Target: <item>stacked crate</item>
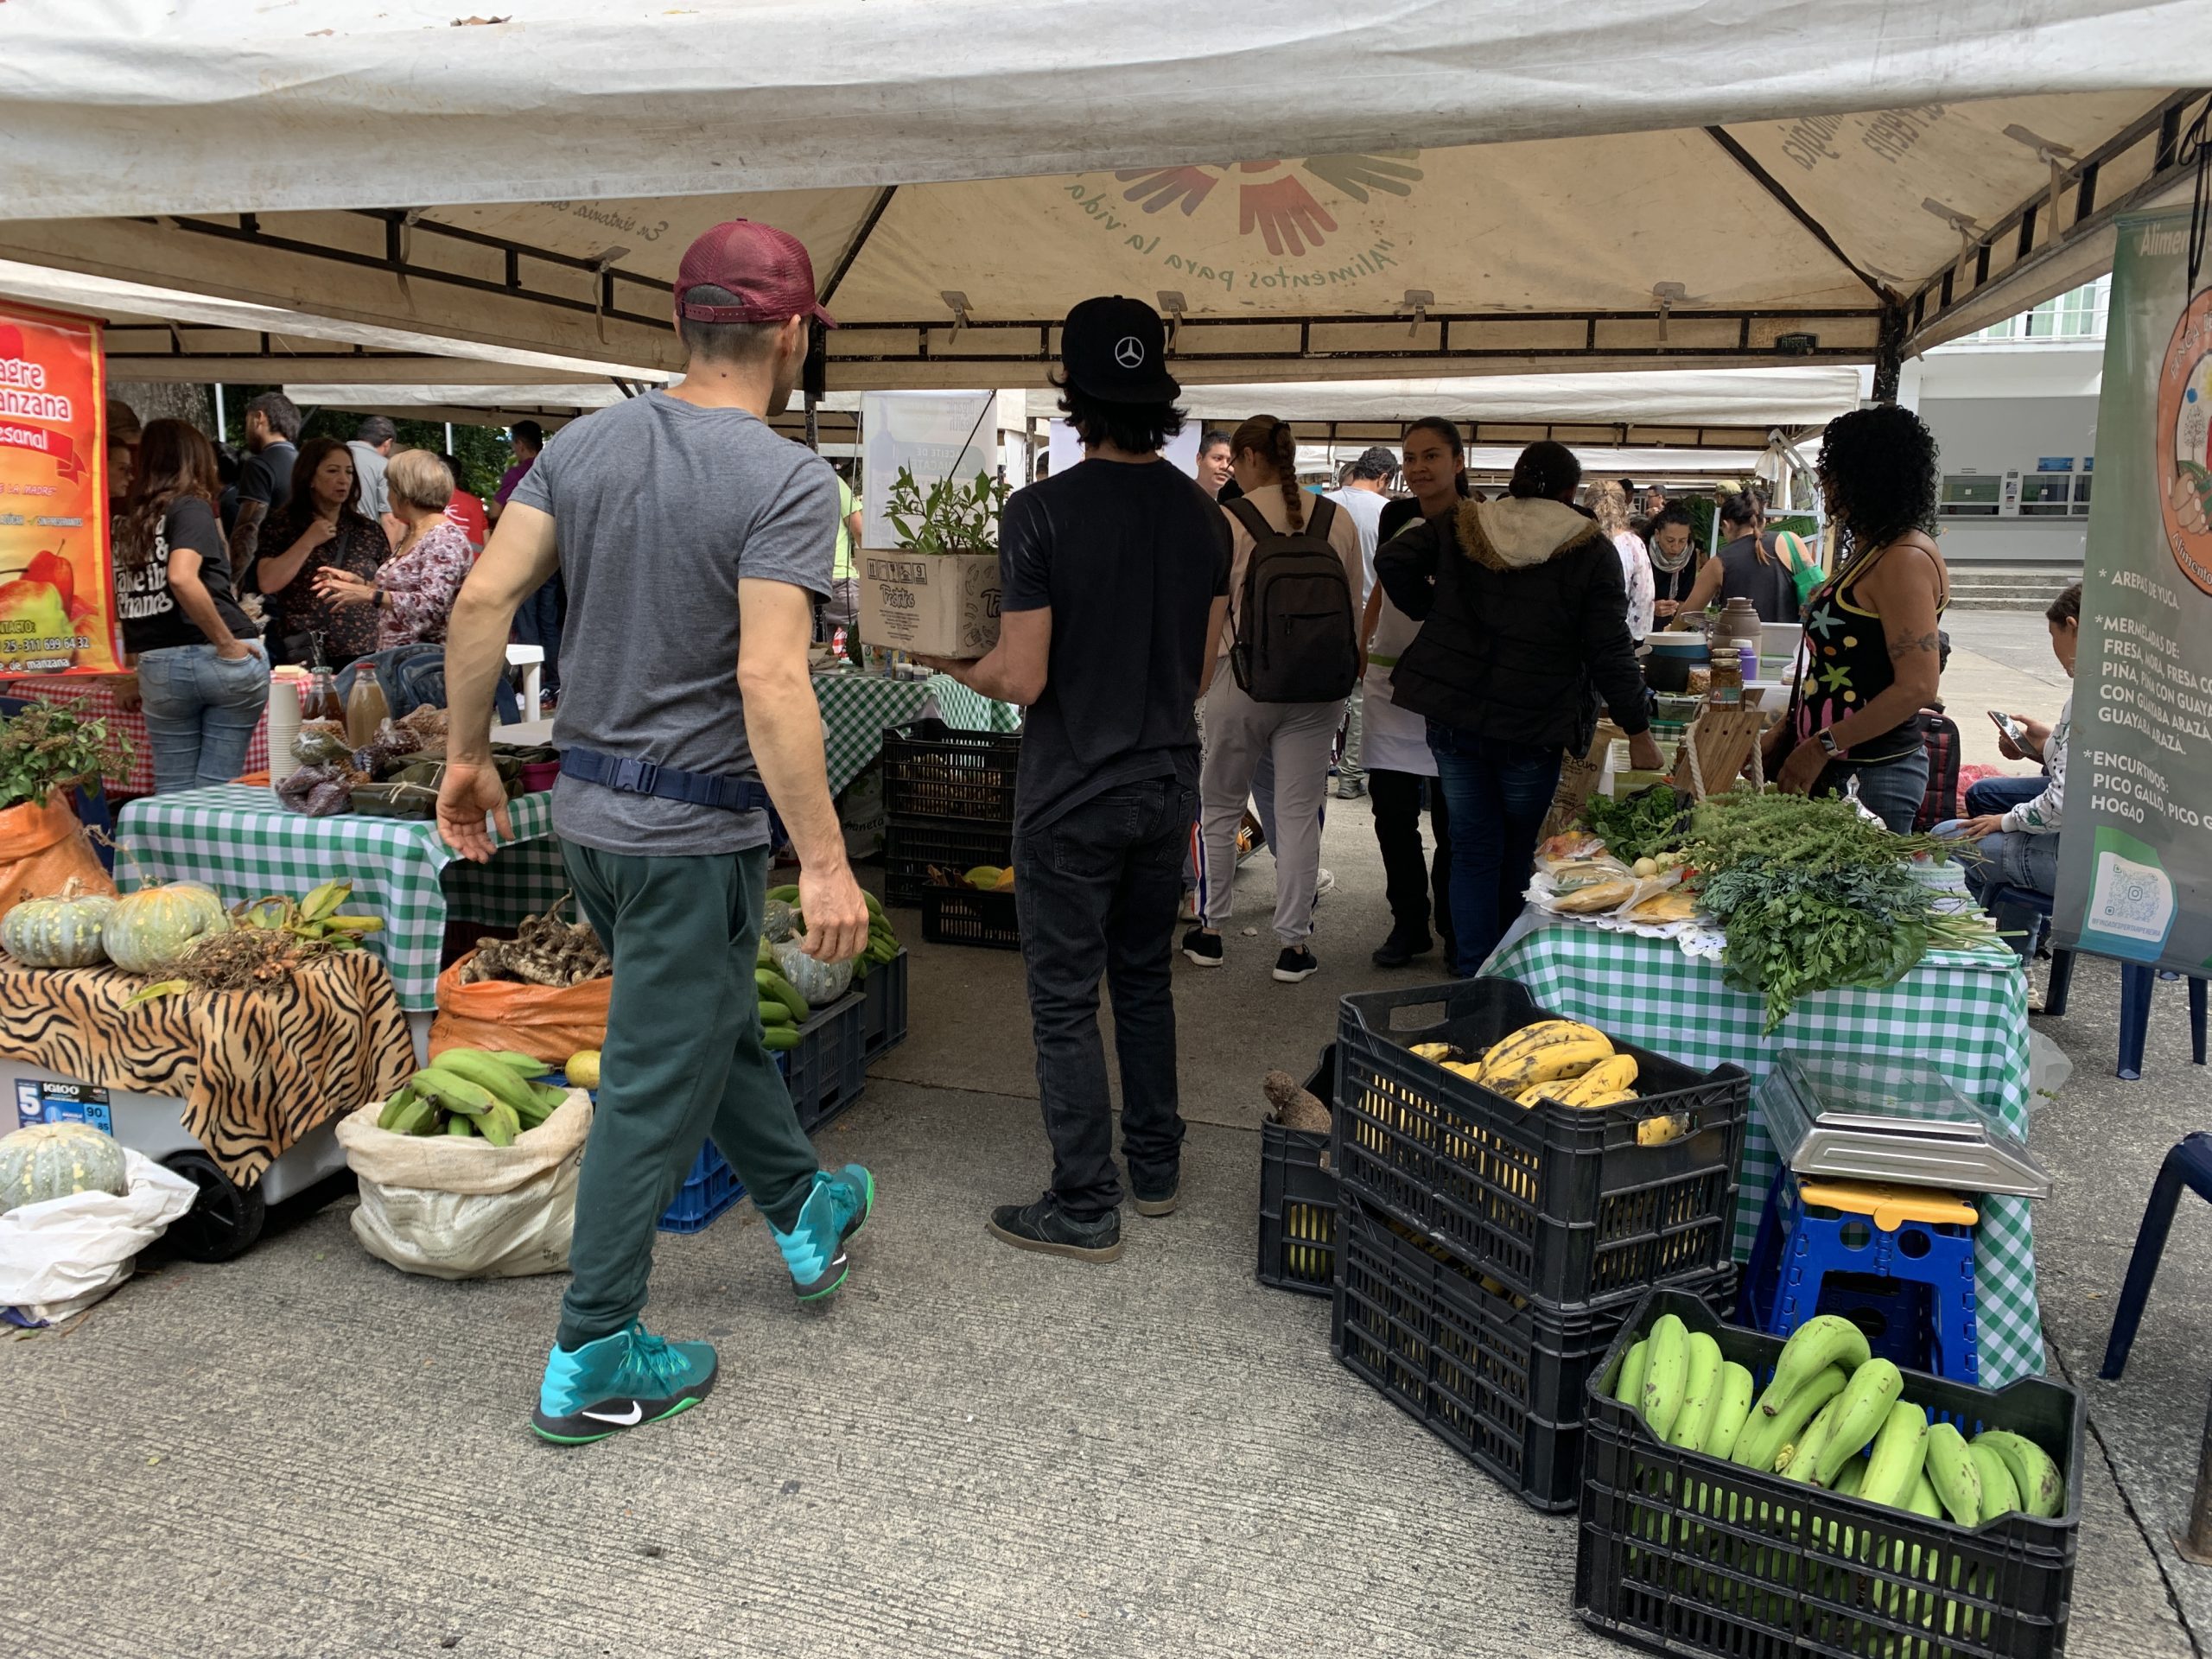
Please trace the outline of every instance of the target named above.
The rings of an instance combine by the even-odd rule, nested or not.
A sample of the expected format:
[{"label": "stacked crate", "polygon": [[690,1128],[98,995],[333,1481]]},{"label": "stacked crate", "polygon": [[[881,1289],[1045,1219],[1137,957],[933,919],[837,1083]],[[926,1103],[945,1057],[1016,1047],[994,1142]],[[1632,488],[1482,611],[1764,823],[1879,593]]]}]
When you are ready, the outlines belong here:
[{"label": "stacked crate", "polygon": [[[1331,1162],[1339,1179],[1332,1344],[1341,1362],[1539,1510],[1573,1509],[1580,1488],[1585,1382],[1641,1298],[1654,1287],[1680,1289],[1725,1307],[1735,1274],[1730,1263],[1737,1176],[1750,1106],[1750,1077],[1732,1065],[1702,1072],[1628,1043],[1615,1046],[1638,1060],[1637,1100],[1581,1109],[1545,1101],[1526,1109],[1409,1049],[1442,1042],[1469,1060],[1546,1014],[1516,982],[1480,978],[1440,987],[1347,996],[1342,1005]],[[1639,1145],[1640,1121],[1675,1117],[1681,1132],[1667,1144]]]},{"label": "stacked crate", "polygon": [[1018,946],[1012,893],[981,893],[947,886],[936,876],[953,878],[982,864],[1004,868],[1011,863],[1020,736],[954,728],[931,718],[887,730],[881,752],[886,816],[886,903],[924,909],[924,938],[934,942]]}]

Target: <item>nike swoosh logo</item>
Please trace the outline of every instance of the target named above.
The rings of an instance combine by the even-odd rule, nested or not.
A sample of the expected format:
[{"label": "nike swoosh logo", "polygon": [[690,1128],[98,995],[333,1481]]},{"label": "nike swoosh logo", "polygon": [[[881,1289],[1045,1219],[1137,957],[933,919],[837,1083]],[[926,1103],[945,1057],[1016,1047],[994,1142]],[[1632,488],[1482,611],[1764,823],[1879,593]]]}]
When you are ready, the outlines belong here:
[{"label": "nike swoosh logo", "polygon": [[642,1421],[642,1404],[633,1400],[626,1414],[606,1413],[587,1410],[578,1413],[581,1416],[619,1427],[634,1426]]}]

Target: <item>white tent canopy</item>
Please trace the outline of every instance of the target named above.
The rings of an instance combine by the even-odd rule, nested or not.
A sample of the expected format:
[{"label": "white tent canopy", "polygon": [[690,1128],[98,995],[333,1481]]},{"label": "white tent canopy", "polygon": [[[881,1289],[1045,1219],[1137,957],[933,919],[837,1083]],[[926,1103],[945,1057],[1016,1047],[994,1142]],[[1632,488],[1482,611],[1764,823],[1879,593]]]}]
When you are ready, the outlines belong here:
[{"label": "white tent canopy", "polygon": [[1377,0],[1353,17],[1321,0],[1286,0],[1255,16],[1136,0],[693,0],[685,7],[512,0],[511,21],[456,28],[451,5],[300,0],[272,10],[239,0],[13,0],[0,72],[0,128],[10,142],[0,257],[319,316],[347,331],[442,339],[459,355],[530,354],[672,370],[669,285],[683,246],[705,225],[742,213],[803,236],[841,328],[828,344],[832,386],[1037,385],[1054,354],[1053,323],[1076,298],[1119,289],[1179,307],[1178,370],[1191,383],[1870,359],[1884,340],[1919,349],[2070,286],[2108,260],[2112,214],[2182,185],[2176,138],[2212,67],[2212,8],[2197,0],[1594,0],[1567,15],[1489,0]]}]

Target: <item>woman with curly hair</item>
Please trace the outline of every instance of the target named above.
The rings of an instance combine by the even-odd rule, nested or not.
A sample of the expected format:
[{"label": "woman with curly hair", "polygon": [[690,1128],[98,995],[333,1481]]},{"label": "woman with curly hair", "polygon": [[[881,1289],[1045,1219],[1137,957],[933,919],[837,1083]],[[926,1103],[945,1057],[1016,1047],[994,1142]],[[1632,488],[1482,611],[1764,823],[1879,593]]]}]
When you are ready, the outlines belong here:
[{"label": "woman with curly hair", "polygon": [[1855,779],[1860,803],[1897,833],[1909,833],[1926,791],[1929,766],[1917,715],[1939,692],[1942,641],[1937,623],[1949,596],[1946,566],[1932,537],[1938,488],[1936,441],[1916,415],[1903,408],[1880,405],[1841,416],[1827,429],[1816,472],[1839,549],[1834,574],[1813,592],[1802,610],[1805,634],[1798,680],[1786,719],[1766,737],[1768,767],[1782,789],[1796,793],[1840,793]]}]

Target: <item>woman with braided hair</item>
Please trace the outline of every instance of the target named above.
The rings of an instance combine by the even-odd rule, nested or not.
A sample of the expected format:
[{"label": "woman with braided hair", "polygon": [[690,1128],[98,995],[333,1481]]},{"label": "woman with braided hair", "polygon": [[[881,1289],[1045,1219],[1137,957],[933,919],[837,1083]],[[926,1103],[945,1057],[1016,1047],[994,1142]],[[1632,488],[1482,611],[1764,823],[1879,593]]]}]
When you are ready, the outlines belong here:
[{"label": "woman with braided hair", "polygon": [[[1201,827],[1205,856],[1200,874],[1200,922],[1185,936],[1183,953],[1198,966],[1218,967],[1224,959],[1221,932],[1230,916],[1237,828],[1262,756],[1272,760],[1274,796],[1276,891],[1274,927],[1281,948],[1273,972],[1277,982],[1297,982],[1311,976],[1319,966],[1309,946],[1319,868],[1320,834],[1333,741],[1343,714],[1343,697],[1316,702],[1256,702],[1230,673],[1217,671],[1204,702],[1205,753],[1200,785]],[[1357,524],[1334,504],[1301,492],[1297,483],[1295,442],[1288,423],[1262,415],[1242,423],[1231,436],[1232,471],[1244,497],[1221,510],[1230,518],[1234,542],[1230,610],[1217,649],[1226,657],[1241,623],[1244,581],[1256,544],[1255,527],[1274,534],[1309,534],[1325,540],[1343,563],[1350,613],[1356,620],[1363,584],[1363,559]]]}]

